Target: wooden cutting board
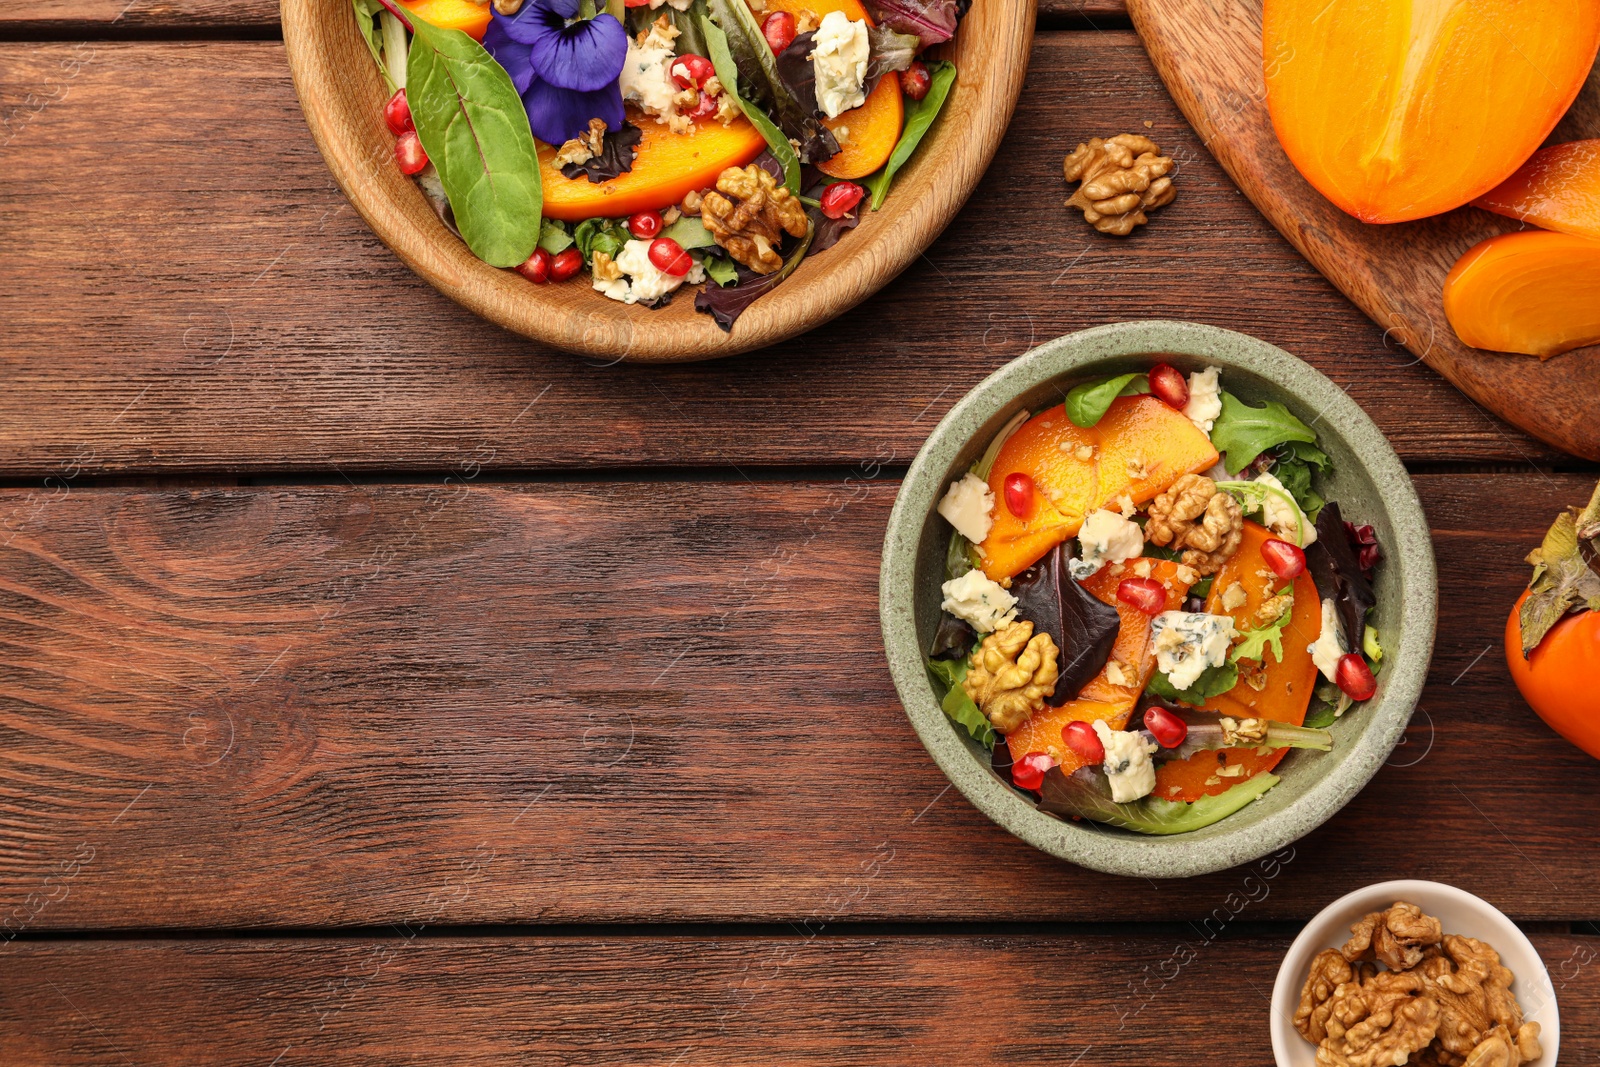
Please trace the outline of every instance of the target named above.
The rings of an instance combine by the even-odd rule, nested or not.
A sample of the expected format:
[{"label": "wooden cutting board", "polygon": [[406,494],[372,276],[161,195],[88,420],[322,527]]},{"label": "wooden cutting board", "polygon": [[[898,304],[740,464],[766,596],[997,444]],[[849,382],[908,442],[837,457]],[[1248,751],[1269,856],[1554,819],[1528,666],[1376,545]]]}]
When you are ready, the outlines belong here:
[{"label": "wooden cutting board", "polygon": [[[1405,347],[1481,405],[1557,448],[1600,461],[1600,346],[1581,349],[1541,362],[1535,357],[1479,351],[1460,344],[1444,316],[1441,298],[1443,279],[1461,254],[1486,237],[1522,227],[1515,222],[1471,207],[1403,225],[1364,225],[1326,200],[1296,172],[1276,140],[1266,108],[1261,43],[1261,0],[1127,0],[1133,22],[1169,91],[1216,158],[1255,205],[1308,260],[1388,332],[1387,339]],[[1600,136],[1600,68],[1599,64],[1551,142]]]}]

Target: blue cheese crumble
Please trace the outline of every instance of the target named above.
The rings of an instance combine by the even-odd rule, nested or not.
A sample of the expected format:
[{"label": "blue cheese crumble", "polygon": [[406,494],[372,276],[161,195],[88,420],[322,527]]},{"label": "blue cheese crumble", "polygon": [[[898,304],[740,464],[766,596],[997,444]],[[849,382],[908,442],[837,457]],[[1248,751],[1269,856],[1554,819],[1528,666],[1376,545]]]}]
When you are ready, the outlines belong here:
[{"label": "blue cheese crumble", "polygon": [[945,597],[941,605],[943,610],[969,623],[980,633],[989,633],[1015,620],[1017,599],[1000,585],[987,577],[981,570],[973,569],[963,575],[945,582],[940,589]]},{"label": "blue cheese crumble", "polygon": [[951,485],[937,507],[937,511],[964,537],[974,544],[981,544],[988,536],[993,524],[992,514],[995,504],[994,494],[984,480],[969,472]]},{"label": "blue cheese crumble", "polygon": [[1069,562],[1069,571],[1074,579],[1081,581],[1096,573],[1106,563],[1120,562],[1139,556],[1144,550],[1143,533],[1139,526],[1118,512],[1101,509],[1090,513],[1084,521],[1079,533],[1080,557]]},{"label": "blue cheese crumble", "polygon": [[1311,653],[1315,665],[1327,680],[1337,682],[1337,664],[1346,651],[1341,634],[1341,626],[1333,598],[1326,598],[1322,601],[1321,622],[1321,631],[1316,641],[1309,645],[1307,650]]},{"label": "blue cheese crumble", "polygon": [[1210,367],[1190,375],[1188,381],[1189,398],[1182,413],[1200,429],[1209,435],[1213,429],[1215,421],[1221,414],[1219,368]]},{"label": "blue cheese crumble", "polygon": [[811,56],[815,79],[815,92],[818,106],[828,118],[835,118],[846,111],[861,106],[865,101],[865,80],[869,55],[868,29],[864,20],[850,20],[841,10],[827,12],[815,33]]},{"label": "blue cheese crumble", "polygon": [[1167,611],[1155,616],[1151,623],[1152,646],[1155,650],[1158,670],[1165,674],[1176,689],[1183,690],[1190,688],[1207,668],[1224,666],[1237,633],[1233,619],[1227,616],[1177,611]]},{"label": "blue cheese crumble", "polygon": [[1146,741],[1136,732],[1111,730],[1104,721],[1096,721],[1092,724],[1105,752],[1102,766],[1111,788],[1113,802],[1126,803],[1140,799],[1153,791],[1156,783],[1155,767],[1150,757],[1158,748],[1156,744]]}]

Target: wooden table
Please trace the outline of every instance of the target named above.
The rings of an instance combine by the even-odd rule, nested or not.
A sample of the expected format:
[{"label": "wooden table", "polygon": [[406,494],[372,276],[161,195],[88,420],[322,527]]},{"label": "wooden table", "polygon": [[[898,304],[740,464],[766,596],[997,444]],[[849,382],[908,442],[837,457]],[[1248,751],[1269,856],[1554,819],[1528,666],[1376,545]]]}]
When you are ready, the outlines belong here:
[{"label": "wooden table", "polygon": [[[1028,85],[1009,139],[971,204],[918,265],[857,311],[780,348],[717,364],[650,368],[594,365],[532,346],[475,320],[422,285],[376,241],[333,187],[298,113],[270,5],[174,0],[39,0],[0,11],[0,368],[0,916],[0,1064],[693,1064],[858,1063],[1267,1064],[1267,991],[1297,926],[1340,892],[1390,876],[1436,877],[1486,896],[1527,926],[1559,986],[1567,1064],[1600,1060],[1600,765],[1558,740],[1521,703],[1502,666],[1499,630],[1541,531],[1597,475],[1483,413],[1382,335],[1263,223],[1181,121],[1120,11],[1103,0],[1046,3]],[[1373,415],[1411,466],[1434,529],[1443,596],[1434,671],[1403,747],[1347,810],[1276,858],[1184,884],[1110,878],[1052,861],[1007,836],[949,789],[902,717],[883,663],[874,593],[881,534],[900,474],[933,424],[972,384],[1034,343],[1096,323],[1181,317],[1243,330],[1288,348],[1332,376]],[[1126,242],[1094,234],[1062,207],[1061,157],[1080,139],[1145,123],[1181,164],[1178,201]]]}]

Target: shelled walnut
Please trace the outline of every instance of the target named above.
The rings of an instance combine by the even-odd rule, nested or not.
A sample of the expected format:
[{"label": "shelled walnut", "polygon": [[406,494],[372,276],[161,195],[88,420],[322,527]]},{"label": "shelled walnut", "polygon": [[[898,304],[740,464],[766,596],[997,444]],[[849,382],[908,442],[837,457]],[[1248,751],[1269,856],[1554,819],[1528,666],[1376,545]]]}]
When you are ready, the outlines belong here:
[{"label": "shelled walnut", "polygon": [[1081,209],[1087,222],[1103,233],[1125,236],[1148,221],[1147,213],[1174,201],[1175,191],[1170,174],[1174,166],[1172,158],[1161,155],[1159,146],[1148,138],[1138,134],[1121,134],[1108,139],[1093,138],[1066,157],[1064,171],[1065,180],[1081,182],[1079,187],[1066,202],[1067,206]]},{"label": "shelled walnut", "polygon": [[1182,552],[1182,563],[1193,568],[1202,576],[1215,574],[1240,546],[1243,534],[1243,514],[1239,503],[1228,493],[1218,490],[1211,478],[1186,473],[1150,504],[1145,534],[1147,542]]},{"label": "shelled walnut", "polygon": [[1006,625],[985,637],[970,656],[970,668],[962,684],[967,694],[998,730],[1007,733],[1013,731],[1044,706],[1046,697],[1053,695],[1058,677],[1056,646],[1048,633],[1033,634],[1033,622],[1017,621]]},{"label": "shelled walnut", "polygon": [[809,224],[803,205],[760,166],[752,164],[742,168],[730,167],[719,175],[715,190],[705,194],[700,205],[702,221],[713,237],[735,260],[757,273],[769,274],[781,269],[783,261],[777,249],[784,231],[795,237],[805,237]]}]

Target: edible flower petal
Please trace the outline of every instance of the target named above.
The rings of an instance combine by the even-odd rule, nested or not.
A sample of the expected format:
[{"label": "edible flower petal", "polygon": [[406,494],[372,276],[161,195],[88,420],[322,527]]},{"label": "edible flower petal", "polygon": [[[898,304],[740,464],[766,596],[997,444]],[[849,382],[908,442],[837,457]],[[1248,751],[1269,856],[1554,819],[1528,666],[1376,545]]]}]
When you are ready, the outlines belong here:
[{"label": "edible flower petal", "polygon": [[611,130],[620,128],[625,118],[618,80],[627,55],[628,35],[617,19],[605,13],[589,19],[574,19],[578,11],[577,0],[528,0],[513,17],[494,11],[483,41],[486,50],[507,71],[523,100],[534,136],[556,146],[586,131],[590,119],[601,118]]}]

